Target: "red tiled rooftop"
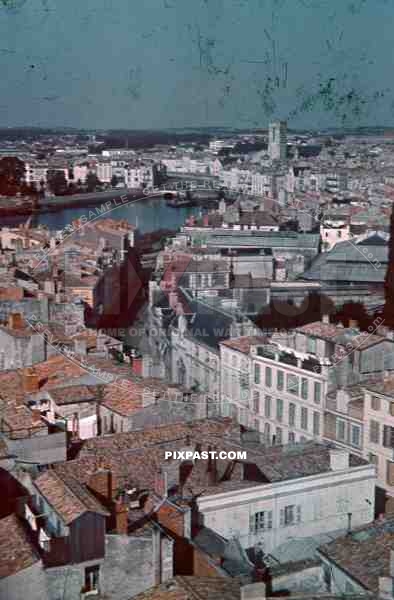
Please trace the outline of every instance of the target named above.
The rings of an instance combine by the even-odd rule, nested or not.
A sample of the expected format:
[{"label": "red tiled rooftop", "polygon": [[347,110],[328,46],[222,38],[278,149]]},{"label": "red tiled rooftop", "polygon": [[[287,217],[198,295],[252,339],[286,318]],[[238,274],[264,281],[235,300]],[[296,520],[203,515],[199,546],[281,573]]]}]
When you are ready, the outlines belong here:
[{"label": "red tiled rooftop", "polygon": [[242,336],[244,337],[235,338],[222,341],[221,344],[234,350],[247,354],[249,354],[251,347],[255,345],[267,343],[267,338],[260,336]]},{"label": "red tiled rooftop", "polygon": [[239,581],[230,578],[202,577],[191,576],[185,577],[179,576],[175,578],[138,595],[133,600],[240,600],[241,596]]},{"label": "red tiled rooftop", "polygon": [[40,560],[27,536],[26,531],[16,515],[11,515],[0,520],[0,578],[8,577],[30,567]]},{"label": "red tiled rooftop", "polygon": [[67,525],[69,524],[86,512],[95,512],[107,516],[107,512],[91,493],[76,479],[71,476],[60,475],[53,470],[48,470],[39,476],[34,482],[36,488],[48,502]]}]

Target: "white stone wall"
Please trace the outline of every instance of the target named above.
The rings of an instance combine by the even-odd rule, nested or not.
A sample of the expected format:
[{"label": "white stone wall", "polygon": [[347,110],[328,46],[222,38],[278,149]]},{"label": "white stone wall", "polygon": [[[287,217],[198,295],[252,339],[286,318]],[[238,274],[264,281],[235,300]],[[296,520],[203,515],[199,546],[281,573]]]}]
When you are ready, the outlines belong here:
[{"label": "white stone wall", "polygon": [[[254,355],[253,360],[253,366],[251,399],[254,393],[260,393],[260,418],[262,431],[266,433],[266,441],[271,441],[274,434],[278,442],[278,427],[281,432],[282,443],[302,441],[306,439],[314,439],[321,440],[323,436],[323,419],[327,386],[326,373],[319,374]],[[289,376],[298,377],[298,394],[289,393],[286,388]],[[294,425],[289,422],[289,404],[295,405],[295,418]],[[320,401],[315,403],[314,394],[315,383],[320,384]],[[302,398],[301,392],[303,379],[307,381],[307,399]],[[279,399],[283,404],[282,419],[278,418],[277,408]],[[283,373],[283,389],[278,388],[278,372]],[[267,385],[266,368],[271,369],[271,386]],[[257,364],[260,368],[260,383],[255,382]],[[270,401],[271,409],[267,415],[266,407]],[[307,422],[304,428],[305,422],[301,417],[307,414]],[[319,433],[314,427],[319,422]],[[295,435],[293,439],[289,439],[290,432]],[[272,399],[266,401],[267,396]]]},{"label": "white stone wall", "polygon": [[[386,490],[390,496],[394,496],[394,486],[390,486],[387,480],[387,463],[394,461],[394,449],[383,447],[383,428],[385,424],[394,428],[394,418],[390,413],[391,400],[387,397],[366,391],[364,399],[364,457],[371,460],[371,453],[375,457],[377,472],[377,485]],[[379,442],[375,443],[371,441],[371,421],[375,421],[379,423]],[[372,407],[372,399],[374,396],[379,399],[380,405],[380,409],[375,411]]]},{"label": "white stone wall", "polygon": [[[198,506],[203,515],[205,525],[226,538],[237,535],[243,547],[248,548],[261,541],[265,552],[270,552],[287,540],[312,536],[336,530],[346,529],[348,524],[348,513],[352,512],[352,528],[372,522],[374,515],[374,499],[375,471],[372,465],[365,466],[280,482],[255,486],[247,489],[223,493],[212,496],[205,495],[198,499]],[[250,524],[254,514],[261,511],[272,511],[272,528],[261,531],[257,534],[251,531]],[[285,526],[281,525],[281,513],[289,504],[299,508],[299,522]]]},{"label": "white stone wall", "polygon": [[258,415],[252,410],[250,393],[251,385],[251,361],[250,356],[228,347],[222,344],[220,348],[221,354],[221,394],[222,414],[225,416],[231,416],[237,420],[241,424],[260,430],[260,426],[258,420]]},{"label": "white stone wall", "polygon": [[26,599],[33,600],[52,600],[48,596],[47,592],[45,575],[41,561],[37,561],[36,563],[29,567],[20,571],[14,575],[0,579],[0,598],[6,600],[22,600]]}]

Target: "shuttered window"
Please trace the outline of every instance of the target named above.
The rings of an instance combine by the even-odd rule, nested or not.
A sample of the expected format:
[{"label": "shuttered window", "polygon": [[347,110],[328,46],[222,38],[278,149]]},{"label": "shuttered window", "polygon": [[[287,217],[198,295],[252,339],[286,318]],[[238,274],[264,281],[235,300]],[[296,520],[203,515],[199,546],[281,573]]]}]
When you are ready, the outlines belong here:
[{"label": "shuttered window", "polygon": [[265,385],[270,388],[272,385],[272,371],[271,367],[266,367],[265,370]]},{"label": "shuttered window", "polygon": [[282,422],[283,418],[283,400],[281,399],[277,399],[276,402],[276,419],[280,422]]},{"label": "shuttered window", "polygon": [[371,419],[370,424],[370,442],[377,444],[379,444],[380,430],[380,426],[378,422]]},{"label": "shuttered window", "polygon": [[307,408],[303,407],[301,409],[301,428],[305,430],[309,429],[308,428],[308,412]]},{"label": "shuttered window", "polygon": [[266,395],[265,398],[265,416],[266,418],[270,418],[271,416],[271,397]]},{"label": "shuttered window", "polygon": [[254,513],[250,517],[250,531],[253,533],[257,533],[265,530],[272,529],[272,509],[267,511],[262,511]]},{"label": "shuttered window", "polygon": [[320,415],[318,412],[314,412],[313,415],[313,433],[315,436],[319,436],[320,434]]},{"label": "shuttered window", "polygon": [[253,394],[253,409],[256,414],[259,414],[260,410],[260,395],[258,391],[254,391]]},{"label": "shuttered window", "polygon": [[284,375],[283,371],[279,370],[277,372],[277,389],[280,391],[282,391],[284,387]]},{"label": "shuttered window", "polygon": [[301,522],[301,505],[289,505],[284,508],[280,510],[280,527],[284,527],[296,524]]},{"label": "shuttered window", "polygon": [[391,486],[394,486],[394,462],[390,461],[387,461],[387,484]]},{"label": "shuttered window", "polygon": [[319,404],[321,400],[321,383],[319,382],[314,382],[314,403]]},{"label": "shuttered window", "polygon": [[390,426],[386,425],[384,425],[383,430],[383,446],[387,448],[394,448],[394,428]]},{"label": "shuttered window", "polygon": [[290,426],[294,427],[295,425],[296,405],[294,403],[289,403],[289,426]]},{"label": "shuttered window", "polygon": [[298,396],[299,394],[299,380],[297,376],[292,374],[288,374],[287,377],[287,392]]}]

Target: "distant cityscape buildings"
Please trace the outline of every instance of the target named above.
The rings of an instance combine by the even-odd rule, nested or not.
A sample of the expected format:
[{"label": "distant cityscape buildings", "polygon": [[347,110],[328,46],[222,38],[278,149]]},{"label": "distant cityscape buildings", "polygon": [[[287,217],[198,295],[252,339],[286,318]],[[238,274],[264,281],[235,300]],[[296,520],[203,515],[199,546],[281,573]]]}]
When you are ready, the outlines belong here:
[{"label": "distant cityscape buildings", "polygon": [[[223,131],[190,137],[138,147],[129,142],[118,148],[103,135],[87,136],[46,134],[31,141],[5,140],[0,151],[0,219],[0,274],[0,518],[0,597],[9,600],[181,600],[277,598],[394,600],[394,414],[393,247],[394,138],[287,132],[286,122],[274,122],[264,131]],[[153,200],[146,191],[164,184],[166,195]],[[155,230],[144,233],[148,216]],[[74,197],[72,207],[57,209]],[[139,203],[128,211],[127,200]]]}]

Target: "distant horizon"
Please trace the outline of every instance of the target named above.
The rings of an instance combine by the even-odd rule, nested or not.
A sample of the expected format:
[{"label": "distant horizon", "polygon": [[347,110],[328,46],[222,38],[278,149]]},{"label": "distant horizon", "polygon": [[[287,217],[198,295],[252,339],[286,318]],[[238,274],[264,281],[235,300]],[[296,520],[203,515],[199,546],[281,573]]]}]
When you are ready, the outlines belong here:
[{"label": "distant horizon", "polygon": [[[236,132],[240,133],[245,132],[267,132],[269,124],[265,127],[245,127],[221,125],[196,125],[173,127],[154,127],[150,128],[146,127],[136,128],[122,127],[94,128],[86,127],[68,126],[20,125],[12,125],[8,126],[0,124],[0,132],[20,130],[64,132],[89,133],[131,133],[135,132],[142,133],[155,133],[166,132],[189,131],[221,131]],[[287,126],[287,131],[297,133],[322,133],[331,131],[344,132],[370,131],[389,130],[394,132],[394,122],[393,125],[371,125],[349,126],[325,126],[320,128],[312,127],[291,127]],[[270,122],[278,121],[276,119]]]}]

